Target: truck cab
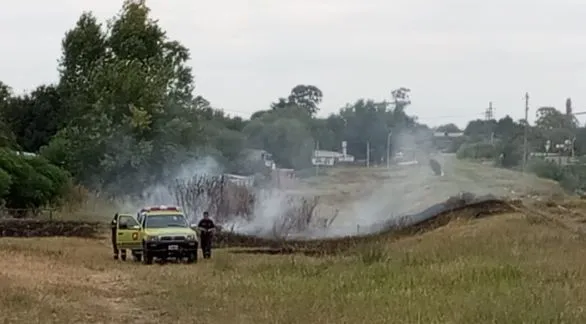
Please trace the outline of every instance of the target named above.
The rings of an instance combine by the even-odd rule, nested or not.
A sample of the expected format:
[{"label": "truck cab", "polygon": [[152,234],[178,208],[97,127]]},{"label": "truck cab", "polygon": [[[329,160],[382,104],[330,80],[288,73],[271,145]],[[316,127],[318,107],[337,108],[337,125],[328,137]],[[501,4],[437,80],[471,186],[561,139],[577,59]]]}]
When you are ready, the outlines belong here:
[{"label": "truck cab", "polygon": [[154,206],[143,208],[138,212],[136,217],[128,214],[120,214],[117,227],[117,240],[116,244],[119,249],[128,249],[132,251],[132,255],[135,261],[142,261],[146,264],[152,264],[154,258],[165,260],[169,258],[173,258],[180,260],[186,258],[188,263],[193,263],[197,261],[198,236],[196,232],[189,223],[182,211],[178,207],[170,206]]}]

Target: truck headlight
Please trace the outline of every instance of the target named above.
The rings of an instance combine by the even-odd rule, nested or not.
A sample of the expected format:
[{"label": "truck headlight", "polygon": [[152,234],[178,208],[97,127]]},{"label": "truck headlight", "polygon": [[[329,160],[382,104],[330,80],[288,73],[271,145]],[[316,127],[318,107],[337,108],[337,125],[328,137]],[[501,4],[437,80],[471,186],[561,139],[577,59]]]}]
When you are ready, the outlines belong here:
[{"label": "truck headlight", "polygon": [[150,235],[146,237],[146,240],[149,241],[158,241],[159,237],[157,236],[150,236]]},{"label": "truck headlight", "polygon": [[189,235],[187,235],[186,238],[188,241],[195,241],[196,239],[195,235],[191,234]]}]

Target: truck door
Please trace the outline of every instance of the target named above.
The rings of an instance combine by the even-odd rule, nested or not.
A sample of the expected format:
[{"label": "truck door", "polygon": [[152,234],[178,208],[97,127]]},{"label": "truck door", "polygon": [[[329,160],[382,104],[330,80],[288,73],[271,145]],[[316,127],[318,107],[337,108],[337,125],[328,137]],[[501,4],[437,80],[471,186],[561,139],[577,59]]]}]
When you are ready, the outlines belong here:
[{"label": "truck door", "polygon": [[117,237],[116,244],[119,249],[141,249],[140,230],[140,226],[136,218],[131,215],[119,215],[117,227]]}]

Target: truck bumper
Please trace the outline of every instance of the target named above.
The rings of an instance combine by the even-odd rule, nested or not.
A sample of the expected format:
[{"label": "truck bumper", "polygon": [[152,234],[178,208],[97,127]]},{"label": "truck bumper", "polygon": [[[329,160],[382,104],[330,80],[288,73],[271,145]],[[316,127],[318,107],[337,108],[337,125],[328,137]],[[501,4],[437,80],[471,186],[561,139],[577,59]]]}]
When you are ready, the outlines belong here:
[{"label": "truck bumper", "polygon": [[194,253],[197,253],[198,246],[198,242],[187,241],[189,242],[150,242],[146,243],[146,249],[148,254],[154,257],[160,258],[177,257],[186,257]]}]

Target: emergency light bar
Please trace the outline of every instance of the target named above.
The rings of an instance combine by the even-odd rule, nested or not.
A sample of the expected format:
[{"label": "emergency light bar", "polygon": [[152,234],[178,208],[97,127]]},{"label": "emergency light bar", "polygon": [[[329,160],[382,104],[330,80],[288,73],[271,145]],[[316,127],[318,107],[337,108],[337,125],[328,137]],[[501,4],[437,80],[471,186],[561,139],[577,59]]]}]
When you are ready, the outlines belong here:
[{"label": "emergency light bar", "polygon": [[158,206],[155,206],[144,208],[140,211],[142,212],[149,211],[164,211],[162,210],[169,211],[180,211],[180,209],[178,207],[174,206],[169,206],[162,205]]}]

